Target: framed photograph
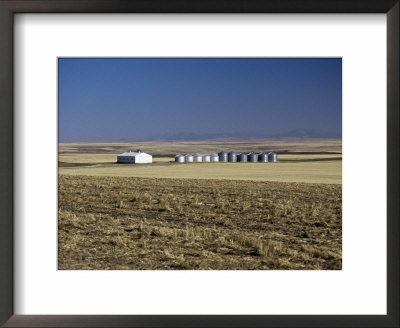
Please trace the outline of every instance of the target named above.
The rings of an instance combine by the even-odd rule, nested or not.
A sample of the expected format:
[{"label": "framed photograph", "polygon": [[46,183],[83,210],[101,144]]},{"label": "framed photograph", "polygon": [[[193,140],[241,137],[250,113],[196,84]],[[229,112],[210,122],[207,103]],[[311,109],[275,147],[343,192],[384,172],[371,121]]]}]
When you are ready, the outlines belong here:
[{"label": "framed photograph", "polygon": [[0,1],[1,141],[4,154],[1,158],[0,323],[6,327],[70,326],[77,327],[120,326],[243,326],[290,327],[359,326],[398,327],[399,187],[399,1],[278,1],[189,2],[129,1],[5,1]]},{"label": "framed photograph", "polygon": [[[191,58],[69,58],[58,58],[58,270],[342,270],[342,167],[341,162],[342,58]],[[289,99],[282,97],[283,93],[290,95]]]}]

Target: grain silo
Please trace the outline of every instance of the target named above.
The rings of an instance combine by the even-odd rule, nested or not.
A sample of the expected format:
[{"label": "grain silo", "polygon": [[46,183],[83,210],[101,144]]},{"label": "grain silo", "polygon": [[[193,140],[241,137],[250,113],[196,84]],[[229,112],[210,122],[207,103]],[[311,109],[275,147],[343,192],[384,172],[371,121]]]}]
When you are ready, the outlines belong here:
[{"label": "grain silo", "polygon": [[237,157],[237,161],[240,162],[247,162],[247,154],[243,153],[240,153]]},{"label": "grain silo", "polygon": [[274,152],[269,152],[268,155],[268,161],[271,162],[276,162],[278,161],[277,154]]},{"label": "grain silo", "polygon": [[224,152],[226,151],[222,151],[218,153],[220,163],[221,162],[228,162],[228,153]]},{"label": "grain silo", "polygon": [[258,154],[258,161],[261,162],[268,162],[268,155],[264,152],[262,152]]},{"label": "grain silo", "polygon": [[185,161],[185,157],[181,154],[177,154],[175,157],[175,162],[182,163],[186,162]]},{"label": "grain silo", "polygon": [[211,160],[211,159],[210,155],[203,155],[202,158],[203,158],[203,162],[210,162]]},{"label": "grain silo", "polygon": [[256,153],[252,152],[247,154],[248,160],[248,162],[257,162],[258,160],[258,155]]},{"label": "grain silo", "polygon": [[191,154],[187,154],[186,156],[185,154],[185,162],[193,162],[194,158]]},{"label": "grain silo", "polygon": [[237,156],[235,152],[231,151],[228,154],[228,162],[237,162]]},{"label": "grain silo", "polygon": [[219,162],[219,157],[216,153],[212,153],[211,156],[211,162]]},{"label": "grain silo", "polygon": [[202,162],[202,155],[201,155],[198,153],[197,153],[193,156],[194,158],[194,162]]}]

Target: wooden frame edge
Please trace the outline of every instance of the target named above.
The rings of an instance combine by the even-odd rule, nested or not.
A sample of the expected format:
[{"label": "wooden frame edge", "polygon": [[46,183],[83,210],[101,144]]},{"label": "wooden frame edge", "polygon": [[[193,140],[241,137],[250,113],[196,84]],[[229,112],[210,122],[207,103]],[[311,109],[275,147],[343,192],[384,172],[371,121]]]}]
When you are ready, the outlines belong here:
[{"label": "wooden frame edge", "polygon": [[399,114],[400,110],[399,101],[399,49],[400,37],[399,33],[400,27],[399,21],[400,7],[400,3],[398,2],[387,14],[387,118],[387,307],[388,315],[395,324],[399,325],[399,266],[399,200],[399,174],[400,170],[399,159],[400,140],[399,127]]},{"label": "wooden frame edge", "polygon": [[0,159],[0,246],[0,325],[9,317],[14,313],[14,308],[13,285],[14,283],[13,256],[13,175],[14,171],[13,166],[13,132],[13,42],[13,13],[0,2],[0,148],[4,152]]},{"label": "wooden frame edge", "polygon": [[[0,0],[0,49],[8,49],[0,52],[0,146],[4,154],[0,159],[0,208],[1,212],[0,229],[0,323],[7,327],[158,327],[166,326],[187,327],[213,326],[252,327],[262,326],[277,327],[297,327],[301,326],[316,327],[399,327],[399,202],[399,95],[399,18],[400,6],[398,0],[273,0],[269,1],[253,0],[235,0],[231,1],[218,0],[194,1],[180,0],[165,1],[161,0],[98,0],[86,1],[62,0],[58,1],[46,0]],[[13,264],[13,132],[13,13],[54,12],[71,13],[90,12],[97,13],[104,12],[193,13],[387,13],[387,90],[388,110],[387,125],[388,131],[387,158],[388,182],[387,186],[388,196],[387,202],[388,208],[387,226],[388,230],[388,286],[387,293],[388,315],[381,316],[268,316],[268,323],[265,316],[90,316],[14,315],[13,296],[14,273]]]}]

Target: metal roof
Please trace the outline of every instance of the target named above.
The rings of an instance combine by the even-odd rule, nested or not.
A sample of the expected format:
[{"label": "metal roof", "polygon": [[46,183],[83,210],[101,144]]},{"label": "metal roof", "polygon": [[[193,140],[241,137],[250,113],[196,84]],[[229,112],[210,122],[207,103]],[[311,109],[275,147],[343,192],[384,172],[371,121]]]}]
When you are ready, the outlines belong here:
[{"label": "metal roof", "polygon": [[124,153],[117,155],[120,156],[138,156],[143,155],[152,156],[148,154],[143,152],[124,152]]}]

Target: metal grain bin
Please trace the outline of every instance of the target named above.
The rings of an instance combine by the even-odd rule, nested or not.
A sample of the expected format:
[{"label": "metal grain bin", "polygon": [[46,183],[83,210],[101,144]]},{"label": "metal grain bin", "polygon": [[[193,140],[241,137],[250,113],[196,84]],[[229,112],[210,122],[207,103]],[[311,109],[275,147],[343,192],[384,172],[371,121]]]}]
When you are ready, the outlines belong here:
[{"label": "metal grain bin", "polygon": [[210,162],[211,160],[211,159],[210,155],[203,155],[202,158],[203,158],[203,162]]},{"label": "metal grain bin", "polygon": [[193,156],[194,158],[194,162],[202,162],[202,155],[201,155],[198,153],[197,153]]},{"label": "metal grain bin", "polygon": [[262,152],[258,154],[258,161],[261,162],[268,162],[268,154],[264,153],[266,152]]},{"label": "metal grain bin", "polygon": [[178,153],[175,157],[175,162],[182,163],[186,162],[185,161],[185,157],[183,155],[179,154]]},{"label": "metal grain bin", "polygon": [[237,162],[237,156],[235,152],[231,151],[228,154],[228,162]]},{"label": "metal grain bin", "polygon": [[269,152],[268,155],[268,161],[271,162],[276,162],[278,161],[277,154],[274,152]]},{"label": "metal grain bin", "polygon": [[237,161],[240,162],[247,162],[247,154],[245,153],[240,153],[237,157]]},{"label": "metal grain bin", "polygon": [[212,153],[214,154],[211,154],[211,162],[219,162],[219,157],[216,153]]},{"label": "metal grain bin", "polygon": [[228,153],[227,153],[223,151],[222,151],[218,153],[220,163],[221,162],[228,162]]},{"label": "metal grain bin", "polygon": [[247,154],[248,160],[248,162],[258,162],[258,155],[252,152]]},{"label": "metal grain bin", "polygon": [[185,162],[193,162],[194,158],[191,154],[187,154],[186,156],[185,154]]}]

